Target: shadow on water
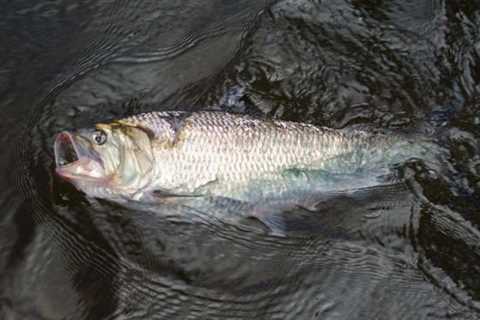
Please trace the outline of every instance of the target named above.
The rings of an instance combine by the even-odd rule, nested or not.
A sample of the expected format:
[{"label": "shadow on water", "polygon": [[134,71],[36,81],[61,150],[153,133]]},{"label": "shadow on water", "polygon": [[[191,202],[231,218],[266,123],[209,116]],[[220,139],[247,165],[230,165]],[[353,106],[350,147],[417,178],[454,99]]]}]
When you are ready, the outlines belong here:
[{"label": "shadow on water", "polygon": [[[0,12],[0,39],[5,48],[0,53],[0,102],[4,116],[0,128],[2,178],[0,182],[0,319],[253,319],[477,319],[480,312],[480,215],[480,130],[479,105],[480,9],[474,2],[418,1],[275,1],[141,1],[30,2],[17,0]],[[220,109],[312,123],[336,128],[349,127],[436,135],[438,145],[449,150],[447,172],[438,172],[420,159],[412,159],[398,169],[403,181],[398,189],[381,189],[362,198],[336,198],[309,215],[292,211],[292,225],[300,227],[283,238],[272,236],[255,223],[228,224],[219,219],[202,219],[185,208],[161,208],[148,212],[127,209],[102,201],[92,202],[53,174],[52,144],[57,132],[146,111],[169,109],[187,110]]]}]

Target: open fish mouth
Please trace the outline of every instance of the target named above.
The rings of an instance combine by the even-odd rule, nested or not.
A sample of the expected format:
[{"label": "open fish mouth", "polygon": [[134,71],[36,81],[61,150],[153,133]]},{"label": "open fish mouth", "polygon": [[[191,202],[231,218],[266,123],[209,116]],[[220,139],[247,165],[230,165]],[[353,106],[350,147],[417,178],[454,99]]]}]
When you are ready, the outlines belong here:
[{"label": "open fish mouth", "polygon": [[56,172],[61,176],[68,179],[97,180],[104,177],[103,162],[96,152],[91,148],[85,138],[77,136],[65,131],[58,134],[55,141],[54,148],[56,168]]},{"label": "open fish mouth", "polygon": [[75,143],[71,134],[67,132],[63,132],[58,134],[55,142],[54,148],[55,156],[56,167],[64,167],[72,164],[80,160],[79,155],[78,148]]}]

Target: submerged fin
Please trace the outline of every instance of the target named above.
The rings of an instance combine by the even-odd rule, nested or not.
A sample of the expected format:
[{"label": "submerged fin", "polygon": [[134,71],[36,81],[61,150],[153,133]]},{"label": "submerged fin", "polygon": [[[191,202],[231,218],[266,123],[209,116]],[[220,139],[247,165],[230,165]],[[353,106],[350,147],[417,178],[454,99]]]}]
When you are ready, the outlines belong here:
[{"label": "submerged fin", "polygon": [[279,202],[267,201],[263,203],[254,203],[247,201],[221,196],[217,196],[213,197],[206,197],[205,199],[211,206],[207,208],[209,212],[214,214],[221,219],[232,222],[248,222],[244,219],[252,219],[260,223],[267,228],[270,235],[285,237],[287,229],[283,212],[283,206],[279,205]]},{"label": "submerged fin", "polygon": [[281,210],[275,210],[273,206],[271,208],[264,206],[255,206],[252,212],[251,217],[258,220],[269,229],[269,234],[275,236],[286,237],[287,228],[283,214]]},{"label": "submerged fin", "polygon": [[298,204],[297,207],[312,212],[319,212],[331,207],[332,200],[339,201],[345,201],[350,202],[354,205],[356,203],[361,203],[374,202],[380,199],[383,201],[388,201],[396,198],[397,195],[406,191],[408,187],[402,182],[397,182],[390,184],[383,184],[375,186],[371,186],[351,189],[323,192],[310,195],[298,200]]},{"label": "submerged fin", "polygon": [[260,204],[254,204],[251,213],[251,217],[256,218],[270,230],[270,234],[285,237],[287,232],[293,232],[305,230],[336,230],[346,222],[342,220],[351,220],[343,213],[355,212],[356,208],[370,212],[384,207],[388,208],[394,206],[399,196],[408,191],[407,186],[401,182],[388,185],[382,185],[346,190],[314,193],[298,197],[266,201]]}]

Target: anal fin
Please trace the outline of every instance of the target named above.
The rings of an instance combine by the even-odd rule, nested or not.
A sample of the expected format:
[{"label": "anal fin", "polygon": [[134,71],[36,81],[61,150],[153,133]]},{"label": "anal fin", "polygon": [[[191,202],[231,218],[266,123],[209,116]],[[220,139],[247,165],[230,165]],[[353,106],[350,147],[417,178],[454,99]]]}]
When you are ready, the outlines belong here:
[{"label": "anal fin", "polygon": [[252,212],[251,217],[256,219],[260,221],[264,226],[268,228],[268,233],[273,236],[286,237],[287,228],[283,214],[281,210],[274,210],[273,208],[269,208],[264,206],[255,206]]}]

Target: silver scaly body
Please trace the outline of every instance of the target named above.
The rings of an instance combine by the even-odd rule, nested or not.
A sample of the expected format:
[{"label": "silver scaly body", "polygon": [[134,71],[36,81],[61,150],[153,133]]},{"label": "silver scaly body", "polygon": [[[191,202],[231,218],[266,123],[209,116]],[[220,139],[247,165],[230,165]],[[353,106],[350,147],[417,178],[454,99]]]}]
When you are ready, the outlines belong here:
[{"label": "silver scaly body", "polygon": [[406,148],[410,143],[395,136],[380,135],[357,131],[347,131],[318,127],[308,124],[284,121],[260,120],[244,115],[205,111],[192,113],[178,112],[156,112],[143,114],[123,119],[120,123],[147,128],[152,136],[152,145],[155,161],[154,177],[145,192],[153,190],[166,190],[174,194],[193,194],[231,197],[243,200],[246,195],[271,193],[286,189],[290,185],[304,182],[312,184],[312,175],[297,173],[326,172],[330,174],[353,174],[361,170],[365,171],[384,168],[405,158],[412,151]]}]

